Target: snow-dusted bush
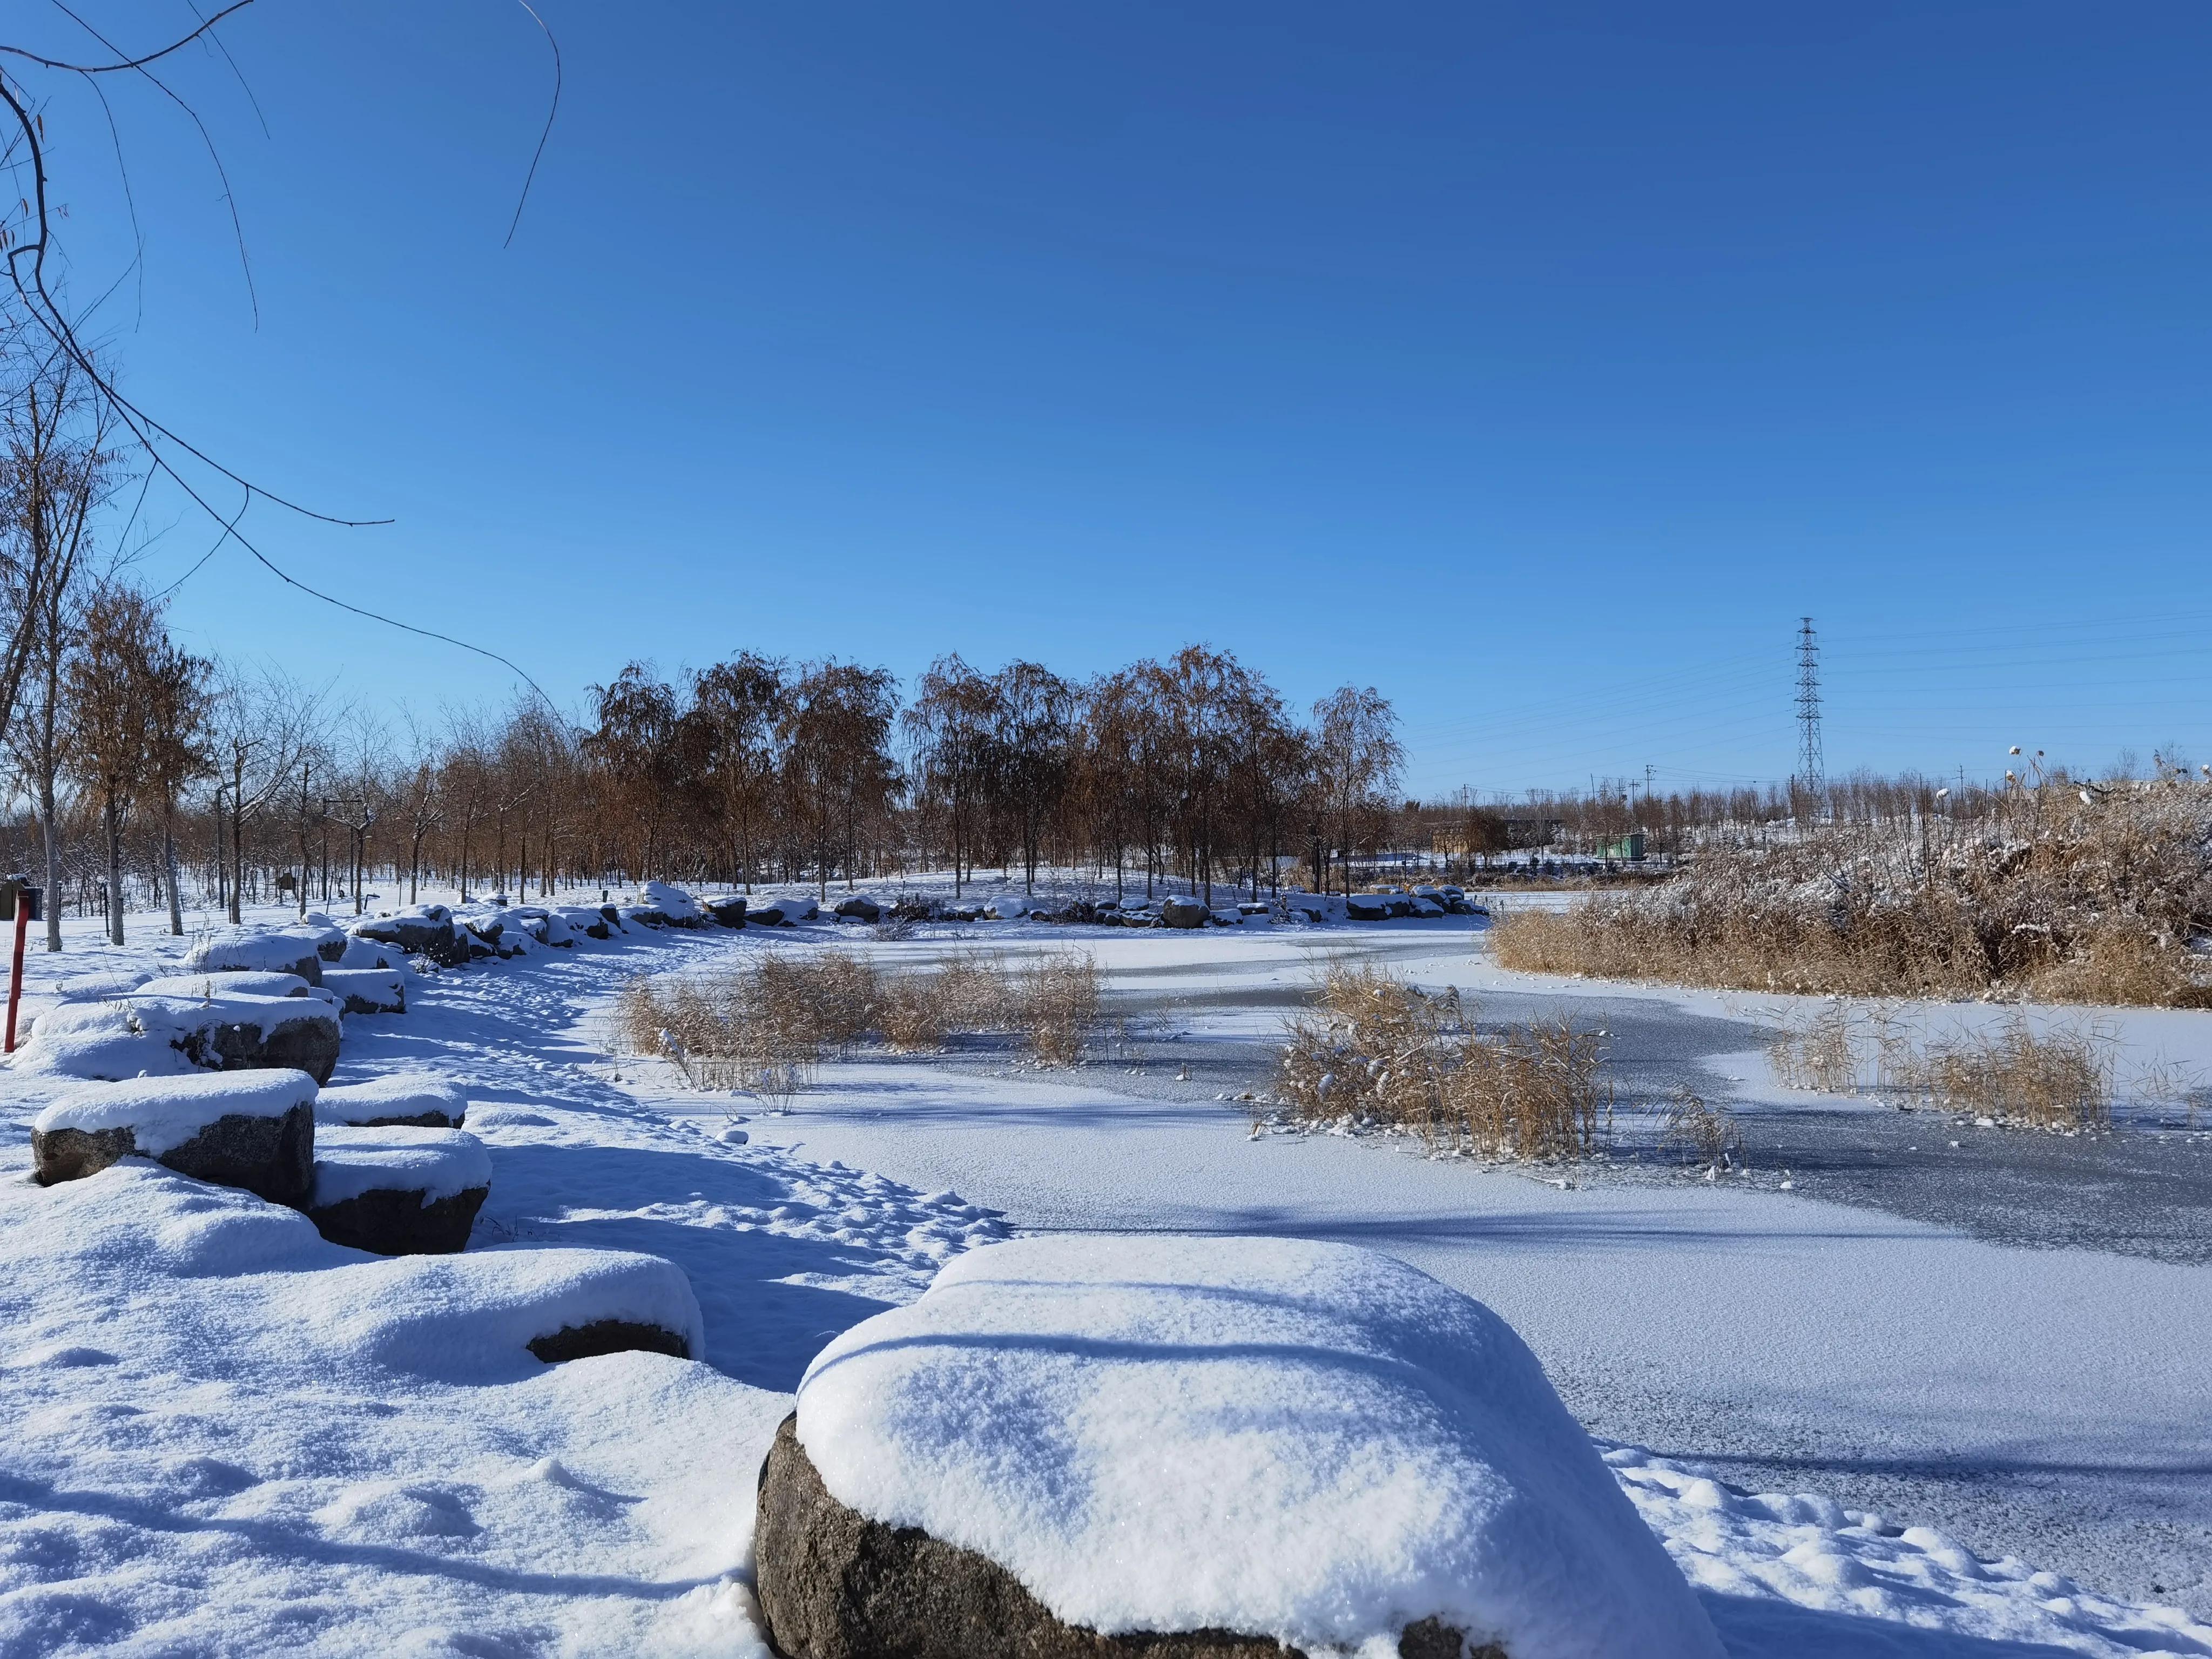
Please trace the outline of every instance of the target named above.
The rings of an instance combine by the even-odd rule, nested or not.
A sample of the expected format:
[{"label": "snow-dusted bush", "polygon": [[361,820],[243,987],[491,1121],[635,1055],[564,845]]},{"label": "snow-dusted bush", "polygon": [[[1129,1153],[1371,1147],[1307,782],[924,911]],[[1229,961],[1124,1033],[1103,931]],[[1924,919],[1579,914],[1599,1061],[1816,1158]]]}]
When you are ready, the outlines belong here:
[{"label": "snow-dusted bush", "polygon": [[1686,872],[1660,886],[1632,893],[1595,896],[1564,912],[1510,912],[1494,935],[1498,961],[1516,969],[1656,979],[1779,992],[1889,995],[2022,994],[2055,1000],[2178,1006],[2212,1005],[2212,977],[2194,951],[2212,917],[2212,787],[2171,773],[2159,780],[2098,793],[2049,787],[2014,793],[2002,814],[1979,824],[1954,826],[1942,819],[1830,827],[1765,844],[1703,848]]}]

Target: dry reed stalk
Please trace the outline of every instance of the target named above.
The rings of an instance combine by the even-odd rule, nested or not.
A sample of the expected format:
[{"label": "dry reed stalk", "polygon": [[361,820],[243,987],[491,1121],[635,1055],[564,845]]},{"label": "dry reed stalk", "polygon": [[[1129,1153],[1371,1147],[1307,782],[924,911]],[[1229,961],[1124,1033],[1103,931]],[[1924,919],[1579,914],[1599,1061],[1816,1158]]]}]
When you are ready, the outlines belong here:
[{"label": "dry reed stalk", "polygon": [[1784,1014],[1781,1030],[1768,1042],[1766,1054],[1777,1081],[1785,1088],[1833,1094],[1855,1093],[1857,1084],[1857,1060],[1850,1014],[1841,1004],[1832,1004],[1807,1014]]},{"label": "dry reed stalk", "polygon": [[1087,1034],[1097,1018],[1099,999],[1099,975],[1094,961],[1088,954],[1070,952],[1047,957],[1022,969],[1013,980],[1012,1001],[1032,1052],[1043,1065],[1071,1066],[1079,1060]]}]

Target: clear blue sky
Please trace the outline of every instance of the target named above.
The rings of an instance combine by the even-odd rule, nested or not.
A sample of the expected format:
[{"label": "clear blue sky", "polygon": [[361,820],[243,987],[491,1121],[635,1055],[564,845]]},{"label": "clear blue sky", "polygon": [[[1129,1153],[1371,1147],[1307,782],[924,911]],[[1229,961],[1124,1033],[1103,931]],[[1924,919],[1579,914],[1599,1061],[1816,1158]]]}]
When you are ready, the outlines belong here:
[{"label": "clear blue sky", "polygon": [[[222,60],[196,52],[175,66],[230,170],[259,300],[255,325],[215,176],[191,128],[149,89],[111,83],[148,256],[100,313],[135,394],[196,442],[275,489],[394,527],[337,532],[257,507],[249,528],[302,578],[493,645],[567,703],[638,656],[672,672],[741,648],[884,663],[906,676],[952,648],[986,666],[1023,654],[1079,675],[1198,639],[1237,650],[1302,703],[1347,679],[1381,687],[1401,710],[1417,790],[1516,789],[1656,768],[1662,782],[1784,776],[1792,766],[1791,632],[1811,612],[1826,646],[1828,765],[1996,771],[2014,741],[2091,766],[2173,741],[2212,759],[2206,535],[2212,516],[2212,10],[2197,4],[879,6],[543,3],[568,65],[561,112],[513,247],[501,246],[544,109],[549,54],[514,6],[262,0],[224,30],[270,132]],[[230,548],[179,590],[174,617],[199,648],[271,659],[383,708],[503,698],[512,676],[291,594]],[[115,279],[131,248],[104,119],[82,91],[58,85],[49,119],[78,298]],[[156,492],[144,573],[158,586],[206,550],[211,527]],[[117,40],[146,42],[190,14],[152,3],[91,12]],[[69,42],[67,21],[30,7],[15,38]]]}]

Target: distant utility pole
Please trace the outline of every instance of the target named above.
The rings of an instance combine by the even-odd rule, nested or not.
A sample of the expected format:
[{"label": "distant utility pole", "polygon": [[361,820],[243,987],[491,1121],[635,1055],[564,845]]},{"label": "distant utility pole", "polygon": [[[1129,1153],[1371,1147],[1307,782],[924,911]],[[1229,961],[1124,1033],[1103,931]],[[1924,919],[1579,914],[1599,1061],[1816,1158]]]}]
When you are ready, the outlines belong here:
[{"label": "distant utility pole", "polygon": [[1796,708],[1800,732],[1798,773],[1801,786],[1807,793],[1816,795],[1823,789],[1825,766],[1820,729],[1820,697],[1817,641],[1812,617],[1803,617],[1798,635]]}]

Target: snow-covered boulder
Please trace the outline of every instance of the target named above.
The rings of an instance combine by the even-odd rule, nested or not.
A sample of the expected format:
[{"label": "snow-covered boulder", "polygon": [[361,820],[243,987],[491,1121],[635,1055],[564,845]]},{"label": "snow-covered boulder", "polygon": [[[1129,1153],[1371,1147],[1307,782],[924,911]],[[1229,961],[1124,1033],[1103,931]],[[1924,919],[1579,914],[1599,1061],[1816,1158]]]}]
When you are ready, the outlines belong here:
[{"label": "snow-covered boulder", "polygon": [[325,994],[323,985],[311,985],[307,979],[293,973],[240,971],[179,975],[149,979],[134,988],[140,994],[205,999],[219,996],[312,997],[337,1005],[334,996]]},{"label": "snow-covered boulder", "polygon": [[465,966],[470,959],[467,932],[456,925],[452,911],[443,905],[428,904],[390,916],[365,919],[352,924],[352,936],[395,946],[410,955],[422,955],[441,966]]},{"label": "snow-covered boulder", "polygon": [[1346,915],[1352,921],[1378,921],[1389,919],[1393,914],[1389,896],[1377,894],[1356,894],[1346,897],[1344,901]]},{"label": "snow-covered boulder", "polygon": [[1440,917],[1447,914],[1446,906],[1440,901],[1414,894],[1410,901],[1410,914],[1414,917],[1425,919]]},{"label": "snow-covered boulder", "polygon": [[1281,894],[1279,902],[1286,918],[1300,918],[1312,924],[1346,919],[1346,902],[1342,896],[1331,894],[1317,894],[1293,888]]},{"label": "snow-covered boulder", "polygon": [[697,927],[703,921],[700,908],[688,890],[660,882],[647,882],[641,886],[640,902],[625,908],[626,917],[649,927]]},{"label": "snow-covered boulder", "polygon": [[60,1002],[106,1001],[120,997],[141,988],[154,975],[146,969],[103,971],[68,976],[58,981],[52,988],[55,997]]},{"label": "snow-covered boulder", "polygon": [[325,969],[324,988],[341,999],[342,1012],[349,1014],[403,1013],[406,1011],[405,981],[403,972],[388,969],[359,968],[331,968]]},{"label": "snow-covered boulder", "polygon": [[1203,927],[1211,916],[1208,907],[1193,896],[1170,896],[1160,900],[1158,914],[1162,923],[1168,927],[1188,929]]},{"label": "snow-covered boulder", "polygon": [[296,923],[282,931],[307,938],[314,945],[321,960],[335,963],[341,959],[347,938],[346,931],[325,913],[308,912]]},{"label": "snow-covered boulder", "polygon": [[[336,1065],[341,1036],[340,1014],[335,1004],[321,996],[167,995],[139,993],[105,1003],[64,1004],[40,1016],[27,1046],[15,1057],[15,1069],[26,1073],[111,1080],[198,1069],[228,1071],[294,1067],[325,1080]],[[229,975],[216,975],[217,987]]]},{"label": "snow-covered boulder", "polygon": [[537,935],[540,942],[551,948],[573,948],[575,941],[575,930],[572,929],[562,915],[548,911],[542,918]]},{"label": "snow-covered boulder", "polygon": [[477,1138],[458,1130],[428,1127],[324,1126],[316,1139],[312,1192],[307,1212],[325,1239],[382,1255],[450,1254],[465,1249],[477,1214],[489,1192],[492,1172],[489,1155]]},{"label": "snow-covered boulder", "polygon": [[868,896],[854,894],[843,899],[835,907],[834,914],[839,920],[869,924],[877,923],[883,913],[883,907]]},{"label": "snow-covered boulder", "polygon": [[989,919],[1003,921],[1018,920],[1030,914],[1037,907],[1032,899],[1024,895],[1007,893],[996,896],[986,902],[983,908],[983,915]]},{"label": "snow-covered boulder", "polygon": [[343,1031],[338,1011],[321,999],[240,995],[191,999],[148,995],[142,992],[123,1000],[129,1018],[143,1030],[162,1036],[196,1066],[225,1071],[271,1068],[304,1070],[319,1083],[327,1079],[336,1065]]},{"label": "snow-covered boulder", "polygon": [[385,1367],[458,1380],[476,1378],[535,1360],[546,1364],[632,1350],[696,1360],[704,1356],[703,1322],[695,1294],[683,1270],[665,1258],[634,1252],[533,1244],[482,1247],[460,1255],[408,1258],[406,1274],[380,1280],[378,1297],[343,1310],[338,1317],[344,1346]]},{"label": "snow-covered boulder", "polygon": [[337,966],[346,969],[385,969],[399,974],[404,978],[416,977],[409,951],[397,944],[355,934],[349,936],[344,951]]},{"label": "snow-covered boulder", "polygon": [[814,896],[801,895],[777,897],[753,906],[748,910],[748,921],[765,926],[789,926],[818,918],[819,906]]},{"label": "snow-covered boulder", "polygon": [[757,1595],[776,1645],[787,1653],[1159,1653],[1260,1655],[1269,1640],[1306,1653],[1503,1654],[1510,1659],[1717,1659],[1722,1649],[1704,1610],[1519,1339],[1490,1310],[1390,1257],[1347,1246],[1274,1239],[1054,1237],[988,1246],[955,1259],[916,1303],[863,1322],[829,1343],[801,1381],[795,1418],[765,1466],[756,1536]]},{"label": "snow-covered boulder", "polygon": [[749,900],[744,895],[723,895],[708,897],[700,902],[705,913],[715,924],[725,927],[739,928],[746,926]]},{"label": "snow-covered boulder", "polygon": [[571,906],[557,908],[551,913],[574,933],[580,933],[596,939],[608,939],[619,924],[611,907]]},{"label": "snow-covered boulder", "polygon": [[186,952],[182,964],[187,975],[220,974],[228,972],[279,972],[295,975],[312,984],[319,983],[322,963],[319,933],[240,927],[225,929],[197,941]]},{"label": "snow-covered boulder", "polygon": [[273,1202],[297,1206],[307,1198],[313,1170],[315,1079],[296,1070],[150,1078],[88,1085],[73,1091],[38,1115],[33,1124],[33,1176],[41,1185],[82,1178],[131,1156],[149,1157],[189,1176],[247,1189]]},{"label": "snow-covered boulder", "polygon": [[399,1126],[445,1128],[462,1127],[468,1100],[461,1087],[432,1073],[394,1073],[364,1082],[323,1087],[315,1103],[318,1124],[367,1127]]}]

